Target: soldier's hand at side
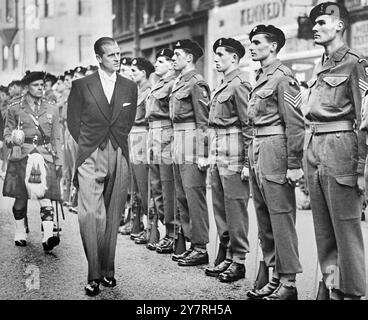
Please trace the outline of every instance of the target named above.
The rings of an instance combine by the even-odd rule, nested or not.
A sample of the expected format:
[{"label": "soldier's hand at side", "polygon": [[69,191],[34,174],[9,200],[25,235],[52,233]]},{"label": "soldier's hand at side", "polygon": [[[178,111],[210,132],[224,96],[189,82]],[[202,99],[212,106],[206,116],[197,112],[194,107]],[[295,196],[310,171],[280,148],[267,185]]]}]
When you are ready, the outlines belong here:
[{"label": "soldier's hand at side", "polygon": [[365,188],[365,180],[364,175],[358,175],[357,184],[359,189],[362,194],[364,194]]},{"label": "soldier's hand at side", "polygon": [[56,174],[58,178],[61,178],[62,176],[62,166],[61,165],[57,165],[56,168]]},{"label": "soldier's hand at side", "polygon": [[6,142],[5,142],[7,147],[10,149],[13,148],[13,142],[10,140],[6,140]]},{"label": "soldier's hand at side", "polygon": [[295,185],[303,176],[304,175],[302,169],[288,169],[287,172],[286,176],[287,180],[290,185],[295,186]]},{"label": "soldier's hand at side", "polygon": [[199,170],[204,171],[208,168],[208,162],[206,158],[200,157],[198,158],[198,162],[197,162]]},{"label": "soldier's hand at side", "polygon": [[241,172],[241,180],[244,181],[248,181],[249,179],[249,174],[250,176],[249,169],[250,168],[244,167],[243,168]]},{"label": "soldier's hand at side", "polygon": [[4,148],[3,147],[3,141],[0,141],[0,149]]}]

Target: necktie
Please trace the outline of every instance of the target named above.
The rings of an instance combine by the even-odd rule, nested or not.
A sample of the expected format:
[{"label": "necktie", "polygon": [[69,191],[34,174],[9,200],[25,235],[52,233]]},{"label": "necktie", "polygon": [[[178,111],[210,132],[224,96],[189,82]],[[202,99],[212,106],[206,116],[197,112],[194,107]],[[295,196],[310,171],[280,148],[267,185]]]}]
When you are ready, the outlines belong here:
[{"label": "necktie", "polygon": [[256,76],[256,81],[258,81],[263,72],[262,69],[259,69]]}]

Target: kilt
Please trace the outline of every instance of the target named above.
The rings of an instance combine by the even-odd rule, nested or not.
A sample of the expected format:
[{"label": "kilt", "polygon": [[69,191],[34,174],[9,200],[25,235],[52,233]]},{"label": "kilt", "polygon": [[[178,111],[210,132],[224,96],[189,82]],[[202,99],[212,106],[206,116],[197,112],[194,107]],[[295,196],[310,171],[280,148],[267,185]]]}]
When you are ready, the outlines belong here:
[{"label": "kilt", "polygon": [[[3,189],[3,196],[10,197],[18,199],[29,199],[28,194],[25,182],[26,168],[27,164],[28,156],[16,159],[10,158],[8,161],[8,165],[4,182]],[[45,161],[47,174],[46,177],[46,183],[47,189],[44,198],[49,199],[55,201],[61,201],[60,188],[60,179],[57,177],[55,164],[47,161]]]}]

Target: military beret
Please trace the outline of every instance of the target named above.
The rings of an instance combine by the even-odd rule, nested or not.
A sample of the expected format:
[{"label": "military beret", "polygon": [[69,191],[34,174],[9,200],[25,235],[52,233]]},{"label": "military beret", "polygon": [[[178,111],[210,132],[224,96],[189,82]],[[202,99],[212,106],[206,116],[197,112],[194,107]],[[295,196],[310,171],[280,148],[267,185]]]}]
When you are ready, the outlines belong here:
[{"label": "military beret", "polygon": [[286,42],[285,36],[282,30],[279,29],[272,25],[259,25],[255,27],[254,27],[250,33],[249,36],[250,41],[252,41],[252,39],[255,35],[260,34],[267,34],[272,36],[275,37],[276,41],[278,44],[280,50],[285,44],[285,40]]},{"label": "military beret", "polygon": [[8,88],[12,86],[22,86],[22,84],[21,80],[14,80],[8,84]]},{"label": "military beret", "polygon": [[59,75],[57,80],[65,81],[63,80],[65,80],[65,76],[63,75]]},{"label": "military beret", "polygon": [[132,58],[128,57],[125,57],[121,58],[121,65],[125,65],[130,66],[132,65]]},{"label": "military beret", "polygon": [[98,66],[93,65],[89,65],[86,69],[88,70],[86,71],[97,71],[98,70]]},{"label": "military beret", "polygon": [[166,48],[161,50],[156,54],[156,59],[160,57],[166,57],[170,59],[172,59],[172,58],[174,54],[174,52],[170,49]]},{"label": "military beret", "polygon": [[240,59],[245,55],[245,49],[243,45],[238,41],[232,38],[220,38],[214,43],[213,48],[213,52],[214,50],[215,54],[218,47],[223,47],[228,48],[232,50],[238,55]]},{"label": "military beret", "polygon": [[136,58],[135,57],[132,61],[132,66],[136,66],[141,70],[147,71],[146,72],[147,76],[148,76],[155,71],[155,69],[152,63],[148,60],[144,58],[140,57]]},{"label": "military beret", "polygon": [[79,66],[77,67],[72,71],[74,71],[73,74],[77,73],[85,75],[85,74],[87,70],[85,67]]},{"label": "military beret", "polygon": [[39,71],[35,71],[31,72],[32,71],[26,71],[26,73],[22,80],[21,80],[23,85],[27,85],[35,81],[41,80],[45,80],[45,77],[46,73],[44,72]]},{"label": "military beret", "polygon": [[48,72],[45,76],[45,81],[51,81],[52,83],[52,85],[56,83],[57,81],[57,77],[49,73]]},{"label": "military beret", "polygon": [[337,17],[338,18],[349,21],[349,14],[347,10],[343,5],[333,2],[325,2],[319,4],[312,9],[310,13],[309,17],[312,23],[315,24],[315,21],[319,16],[324,15],[333,15]]},{"label": "military beret", "polygon": [[199,44],[195,41],[193,41],[189,39],[185,39],[177,41],[174,47],[174,51],[176,49],[186,49],[191,51],[192,53],[197,59],[203,56],[203,50]]},{"label": "military beret", "polygon": [[69,76],[73,77],[74,73],[74,70],[68,70],[64,72],[64,76]]}]

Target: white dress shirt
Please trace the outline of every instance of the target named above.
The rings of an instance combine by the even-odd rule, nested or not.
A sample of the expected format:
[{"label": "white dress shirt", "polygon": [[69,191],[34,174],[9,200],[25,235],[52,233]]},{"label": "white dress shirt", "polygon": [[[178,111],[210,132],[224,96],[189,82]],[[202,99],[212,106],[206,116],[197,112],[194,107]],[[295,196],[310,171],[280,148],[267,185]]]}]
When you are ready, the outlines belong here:
[{"label": "white dress shirt", "polygon": [[115,72],[110,76],[104,71],[102,69],[98,69],[99,74],[104,92],[107,99],[110,104],[112,97],[113,94],[116,81],[116,74]]}]

